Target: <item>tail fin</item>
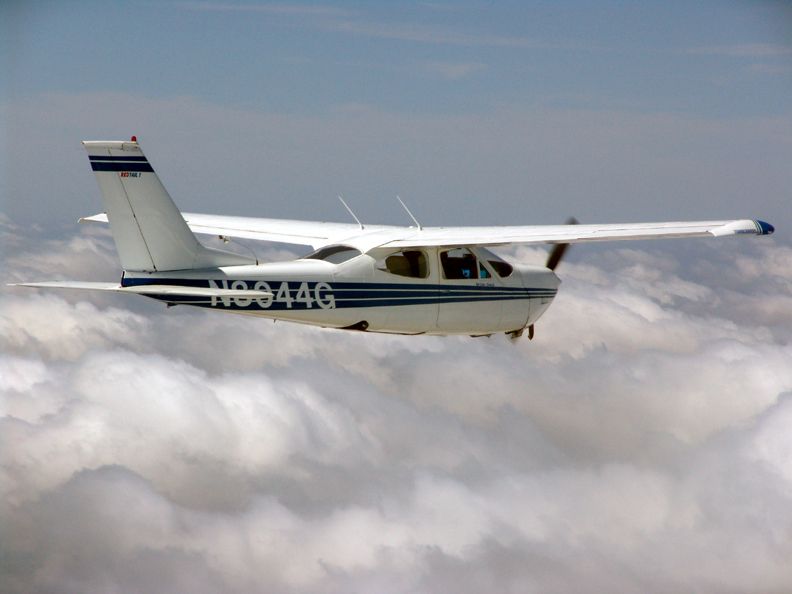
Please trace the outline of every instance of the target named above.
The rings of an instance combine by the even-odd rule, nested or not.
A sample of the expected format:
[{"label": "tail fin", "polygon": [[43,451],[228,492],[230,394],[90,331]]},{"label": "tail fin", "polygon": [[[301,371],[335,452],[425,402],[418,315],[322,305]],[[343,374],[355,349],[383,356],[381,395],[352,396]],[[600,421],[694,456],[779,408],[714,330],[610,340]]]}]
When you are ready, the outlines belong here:
[{"label": "tail fin", "polygon": [[164,271],[203,268],[254,263],[249,257],[205,247],[195,237],[133,137],[131,141],[83,141],[100,188],[122,267],[130,271]]}]

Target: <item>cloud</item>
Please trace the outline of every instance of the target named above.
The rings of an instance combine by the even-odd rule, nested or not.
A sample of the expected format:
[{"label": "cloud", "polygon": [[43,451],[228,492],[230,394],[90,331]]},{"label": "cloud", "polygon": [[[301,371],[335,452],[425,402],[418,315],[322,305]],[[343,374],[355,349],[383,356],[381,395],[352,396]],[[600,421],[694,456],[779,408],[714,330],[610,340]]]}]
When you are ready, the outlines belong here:
[{"label": "cloud", "polygon": [[[416,43],[470,47],[531,48],[581,49],[579,44],[540,41],[522,36],[470,33],[441,26],[412,23],[393,23],[367,19],[362,12],[318,5],[281,3],[265,4],[239,4],[216,2],[180,2],[179,6],[188,10],[200,12],[231,13],[242,13],[289,17],[301,17],[307,20],[307,24],[315,29],[356,36]],[[431,10],[444,10],[448,8],[437,5],[424,5]]]},{"label": "cloud", "polygon": [[335,7],[317,5],[290,3],[244,4],[238,4],[218,2],[202,2],[178,2],[178,6],[188,10],[206,12],[217,12],[263,14],[273,15],[317,17],[322,16],[340,16],[349,15],[351,12]]},{"label": "cloud", "polygon": [[[688,242],[681,257],[669,248],[577,250],[561,267],[562,292],[538,326],[535,340],[403,337],[333,331],[161,305],[152,301],[3,288],[0,294],[0,522],[3,526],[1,579],[6,591],[285,591],[290,592],[401,591],[785,591],[792,587],[790,420],[792,412],[792,320],[778,304],[790,299],[789,247],[749,237],[731,242]],[[106,235],[86,227],[77,235],[50,240],[5,221],[5,242],[16,247],[4,266],[13,279],[31,274],[89,276],[91,259],[109,267],[113,248]],[[524,262],[541,262],[544,250],[520,248],[509,256]]]},{"label": "cloud", "polygon": [[441,27],[412,24],[393,24],[389,23],[355,20],[336,20],[324,22],[321,26],[325,30],[373,38],[442,45],[473,47],[532,48],[565,48],[571,46],[558,43],[543,42],[520,36],[472,34]]},{"label": "cloud", "polygon": [[792,66],[785,64],[754,63],[753,63],[748,67],[751,72],[768,75],[788,75],[792,70]]},{"label": "cloud", "polygon": [[704,46],[687,49],[687,53],[693,54],[706,55],[735,57],[756,58],[779,57],[792,55],[792,46],[776,44],[750,43],[741,44],[714,46]]},{"label": "cloud", "polygon": [[427,73],[436,75],[449,80],[456,80],[467,77],[482,70],[487,66],[478,62],[466,62],[462,63],[452,62],[437,62],[433,61],[423,64],[423,68]]}]

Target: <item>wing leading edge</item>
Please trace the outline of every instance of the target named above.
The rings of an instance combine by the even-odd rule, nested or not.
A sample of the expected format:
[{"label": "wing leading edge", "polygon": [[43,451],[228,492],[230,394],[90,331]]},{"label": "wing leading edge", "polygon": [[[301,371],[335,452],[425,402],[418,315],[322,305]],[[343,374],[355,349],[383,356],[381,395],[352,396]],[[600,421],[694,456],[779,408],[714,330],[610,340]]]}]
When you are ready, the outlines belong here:
[{"label": "wing leading edge", "polygon": [[[363,228],[354,224],[223,216],[191,213],[182,213],[191,231],[198,233],[312,246],[316,248],[337,243],[344,243],[366,251],[376,247],[406,248],[410,247],[463,246],[502,246],[512,244],[546,244],[698,237],[717,237],[741,235],[771,235],[775,228],[765,221],[744,219],[740,220],[694,221],[641,223],[556,225],[468,227],[427,227],[421,228],[378,225],[367,225]],[[107,222],[106,214],[99,214],[80,220],[98,222]]]},{"label": "wing leading edge", "polygon": [[474,245],[491,246],[514,244],[536,244],[577,243],[603,241],[636,240],[695,237],[717,237],[739,235],[768,235],[774,232],[773,226],[762,221],[750,220],[723,220],[715,221],[603,224],[553,225],[529,226],[426,228],[412,232],[409,236],[386,243],[385,247],[450,246]]},{"label": "wing leading edge", "polygon": [[[396,226],[366,225],[364,229],[355,224],[292,220],[226,216],[194,213],[181,213],[190,229],[195,233],[276,242],[299,245],[309,245],[316,249],[328,245],[340,242],[348,238],[380,231],[394,231],[402,228]],[[107,223],[108,219],[105,213],[82,218],[80,222],[98,222]]]}]

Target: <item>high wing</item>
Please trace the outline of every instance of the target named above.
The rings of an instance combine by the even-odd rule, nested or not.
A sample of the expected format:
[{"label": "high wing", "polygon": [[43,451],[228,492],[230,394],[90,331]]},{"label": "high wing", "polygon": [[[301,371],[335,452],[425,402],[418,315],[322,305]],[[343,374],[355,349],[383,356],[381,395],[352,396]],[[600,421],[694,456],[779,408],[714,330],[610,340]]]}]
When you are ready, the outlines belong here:
[{"label": "high wing", "polygon": [[[301,245],[309,245],[316,249],[323,246],[341,242],[345,239],[375,232],[408,229],[394,226],[368,225],[362,230],[360,226],[355,224],[276,219],[242,217],[189,213],[181,213],[190,229],[195,233],[259,240]],[[79,221],[108,223],[108,219],[105,213],[95,215],[83,218]]]},{"label": "high wing", "polygon": [[[715,237],[739,235],[768,235],[774,232],[773,226],[763,221],[746,219],[740,220],[696,221],[642,223],[514,226],[467,227],[406,227],[379,225],[366,225],[362,228],[355,224],[224,216],[192,213],[183,213],[183,217],[192,231],[198,233],[312,246],[316,249],[331,244],[344,243],[365,251],[378,247],[400,248],[442,246],[503,246],[511,244],[544,244],[696,237]],[[106,214],[98,214],[81,220],[107,223]]]},{"label": "high wing", "polygon": [[514,244],[548,244],[605,241],[695,237],[716,237],[747,234],[754,235],[769,235],[775,230],[771,225],[762,221],[748,220],[722,220],[714,221],[640,223],[606,224],[547,225],[527,226],[425,228],[421,230],[413,230],[403,238],[389,241],[382,247],[459,246],[473,245],[494,246]]}]

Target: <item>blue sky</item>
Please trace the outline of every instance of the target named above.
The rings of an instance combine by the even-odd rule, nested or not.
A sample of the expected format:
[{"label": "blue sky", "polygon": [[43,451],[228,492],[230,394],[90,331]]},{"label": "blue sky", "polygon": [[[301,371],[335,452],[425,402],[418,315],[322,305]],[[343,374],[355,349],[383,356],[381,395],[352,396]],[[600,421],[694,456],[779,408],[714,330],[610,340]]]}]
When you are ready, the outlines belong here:
[{"label": "blue sky", "polygon": [[389,110],[413,112],[481,112],[503,104],[683,112],[711,115],[748,115],[788,113],[790,106],[792,8],[776,2],[652,2],[372,3],[285,4],[201,2],[13,2],[4,4],[5,52],[11,84],[3,84],[3,96],[20,99],[47,92],[75,93],[109,91],[164,97],[188,95],[213,103],[284,112],[320,113],[337,104],[362,103]]},{"label": "blue sky", "polygon": [[[342,193],[367,221],[394,223],[403,219],[393,197],[399,193],[427,224],[558,222],[572,213],[587,221],[699,218],[762,217],[783,223],[791,180],[787,164],[792,158],[792,8],[782,2],[652,2],[268,3],[180,2],[5,2],[1,8],[3,76],[0,95],[4,124],[5,175],[0,180],[0,209],[17,222],[57,226],[98,209],[97,195],[77,142],[81,139],[137,136],[182,210],[293,218],[345,219],[334,198]],[[49,164],[44,172],[35,164],[42,158]]]}]

